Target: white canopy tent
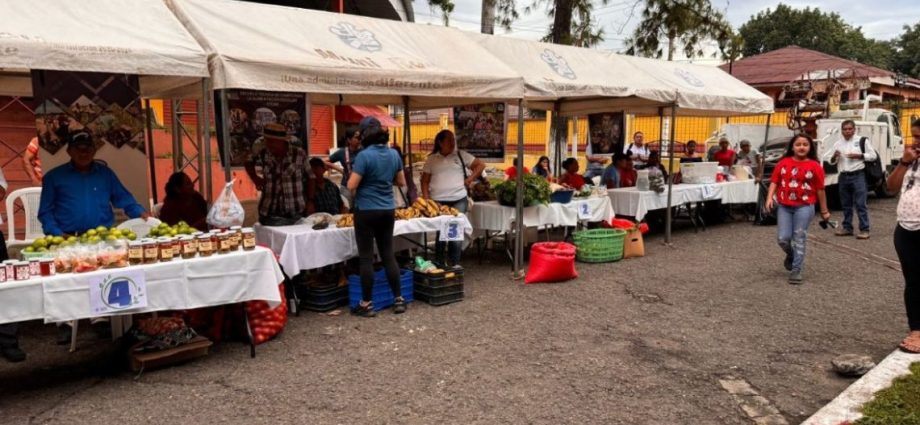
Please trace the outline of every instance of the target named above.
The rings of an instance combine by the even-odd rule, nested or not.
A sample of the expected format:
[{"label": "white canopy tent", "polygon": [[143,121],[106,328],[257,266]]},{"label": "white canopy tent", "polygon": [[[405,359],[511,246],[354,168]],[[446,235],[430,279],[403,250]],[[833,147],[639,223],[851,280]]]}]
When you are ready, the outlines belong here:
[{"label": "white canopy tent", "polygon": [[55,0],[0,0],[0,7],[4,11],[0,20],[0,94],[27,96],[31,95],[30,70],[49,70],[116,73],[139,75],[143,96],[165,96],[175,89],[195,85],[208,76],[207,55],[165,5],[159,0],[98,0],[79,2]]},{"label": "white canopy tent", "polygon": [[411,107],[424,108],[522,98],[523,86],[521,77],[480,46],[469,42],[459,30],[437,26],[415,24],[318,11],[229,0],[166,0],[176,14],[209,53],[213,89],[231,88],[310,93],[312,103],[339,104],[402,104],[407,95]]}]

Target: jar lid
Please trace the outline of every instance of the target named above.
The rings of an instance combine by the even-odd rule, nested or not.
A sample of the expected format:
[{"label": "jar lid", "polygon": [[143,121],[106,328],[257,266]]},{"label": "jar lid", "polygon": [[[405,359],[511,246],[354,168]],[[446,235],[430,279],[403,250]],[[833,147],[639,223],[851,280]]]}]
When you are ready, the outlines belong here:
[{"label": "jar lid", "polygon": [[252,228],[244,228],[243,230],[242,228],[242,233],[246,233],[247,234],[251,233],[255,233],[255,230]]},{"label": "jar lid", "polygon": [[203,235],[198,236],[198,239],[206,240],[210,240],[210,235],[205,234]]},{"label": "jar lid", "polygon": [[143,242],[139,241],[132,241],[127,244],[131,247],[138,247],[143,245]]},{"label": "jar lid", "polygon": [[18,261],[13,265],[20,267],[22,267],[29,266],[29,262],[27,261]]},{"label": "jar lid", "polygon": [[193,237],[191,236],[182,236],[177,238],[181,241],[189,241],[193,239]]},{"label": "jar lid", "polygon": [[231,226],[230,229],[232,231],[238,231],[242,229],[242,226]]}]

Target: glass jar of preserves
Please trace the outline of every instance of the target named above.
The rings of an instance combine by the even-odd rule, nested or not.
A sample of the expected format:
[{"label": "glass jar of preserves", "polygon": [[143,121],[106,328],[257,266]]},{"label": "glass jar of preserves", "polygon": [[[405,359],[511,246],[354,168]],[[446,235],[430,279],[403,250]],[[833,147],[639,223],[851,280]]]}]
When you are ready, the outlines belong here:
[{"label": "glass jar of preserves", "polygon": [[190,236],[187,236],[179,238],[179,251],[183,259],[190,259],[195,257],[197,253],[197,244],[194,238]]},{"label": "glass jar of preserves", "polygon": [[241,236],[242,234],[242,246],[244,250],[250,251],[255,249],[256,245],[256,238],[254,229],[250,228],[242,229]]},{"label": "glass jar of preserves", "polygon": [[38,259],[32,259],[28,261],[29,265],[29,270],[31,275],[34,276],[40,276],[40,260]]},{"label": "glass jar of preserves", "polygon": [[44,277],[52,276],[56,274],[54,262],[52,259],[41,259],[40,262],[40,275]]},{"label": "glass jar of preserves", "polygon": [[15,264],[19,261],[13,260],[7,260],[2,263],[5,270],[6,274],[8,280],[14,280],[15,272]]},{"label": "glass jar of preserves", "polygon": [[133,241],[128,243],[128,258],[129,264],[134,265],[142,264],[144,261],[144,248],[142,242]]},{"label": "glass jar of preserves", "polygon": [[156,263],[159,258],[159,250],[158,241],[151,239],[147,239],[142,242],[144,257],[144,264],[149,264]]},{"label": "glass jar of preserves", "polygon": [[223,254],[225,253],[229,253],[231,249],[231,236],[229,232],[224,232],[217,235],[219,243],[218,247],[219,253]]},{"label": "glass jar of preserves", "polygon": [[174,255],[173,241],[172,238],[164,237],[157,240],[159,251],[159,261],[170,261],[173,259]]},{"label": "glass jar of preserves", "polygon": [[214,250],[214,246],[212,242],[210,234],[204,234],[198,237],[198,252],[200,256],[204,257],[208,257],[213,254]]},{"label": "glass jar of preserves", "polygon": [[20,281],[27,280],[31,277],[30,268],[29,262],[25,261],[20,261],[15,263],[14,267],[15,269],[15,280]]}]

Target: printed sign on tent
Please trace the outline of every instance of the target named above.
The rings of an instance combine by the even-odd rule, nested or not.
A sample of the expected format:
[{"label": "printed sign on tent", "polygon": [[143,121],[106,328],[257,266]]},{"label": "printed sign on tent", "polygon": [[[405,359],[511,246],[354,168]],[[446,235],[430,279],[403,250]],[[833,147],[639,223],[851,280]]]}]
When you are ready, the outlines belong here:
[{"label": "printed sign on tent", "polygon": [[588,147],[591,155],[597,155],[612,154],[622,148],[624,128],[624,113],[604,113],[602,114],[592,114],[588,116],[589,131],[590,143]]},{"label": "printed sign on tent", "polygon": [[273,92],[250,90],[230,90],[227,95],[228,101],[229,119],[226,124],[230,126],[230,161],[232,167],[243,167],[248,160],[264,148],[262,133],[264,126],[271,123],[279,123],[285,126],[291,143],[302,148],[306,145],[306,99],[304,93]]},{"label": "printed sign on tent", "polygon": [[490,104],[471,105],[454,108],[454,115],[455,135],[458,147],[485,162],[504,162],[507,121],[505,103],[488,103]]}]

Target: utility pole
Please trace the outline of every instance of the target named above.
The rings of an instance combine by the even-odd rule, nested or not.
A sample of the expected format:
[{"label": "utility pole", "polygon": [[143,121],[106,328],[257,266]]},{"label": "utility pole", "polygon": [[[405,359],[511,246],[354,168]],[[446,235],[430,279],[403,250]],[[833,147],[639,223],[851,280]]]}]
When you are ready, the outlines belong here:
[{"label": "utility pole", "polygon": [[496,8],[495,0],[482,0],[481,23],[481,33],[486,34],[494,34],[495,12],[495,6]]}]

